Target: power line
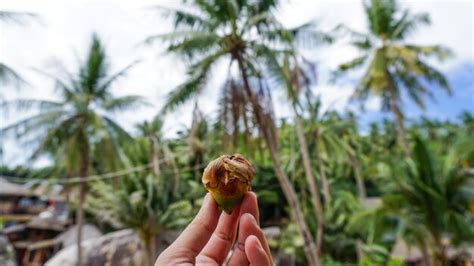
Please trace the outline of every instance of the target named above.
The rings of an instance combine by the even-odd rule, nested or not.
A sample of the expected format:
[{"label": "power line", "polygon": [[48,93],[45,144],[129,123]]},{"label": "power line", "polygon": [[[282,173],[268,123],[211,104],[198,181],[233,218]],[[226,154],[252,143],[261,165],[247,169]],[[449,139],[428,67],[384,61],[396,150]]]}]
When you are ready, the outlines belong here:
[{"label": "power line", "polygon": [[123,176],[132,173],[142,171],[146,169],[150,168],[153,166],[153,162],[148,164],[139,166],[125,169],[119,171],[98,175],[93,175],[85,177],[76,177],[65,180],[58,180],[60,184],[75,183],[90,182],[88,181],[100,180],[117,177]]},{"label": "power line", "polygon": [[[34,179],[26,180],[20,177],[8,176],[3,175],[0,177],[5,177],[7,180],[18,183],[39,182],[37,183],[46,182],[52,184],[70,184],[86,182],[108,179],[116,177],[121,177],[135,172],[139,172],[145,170],[154,166],[154,163],[146,164],[134,167],[123,169],[115,172],[111,172],[103,174],[97,175],[92,175],[84,177],[73,177],[66,180],[61,179],[53,181],[54,180]],[[195,170],[208,164],[203,163],[203,164],[192,166],[194,167],[189,167],[178,169],[182,171],[191,170]],[[172,160],[176,158],[174,156],[161,161],[160,161],[159,165],[163,164]]]}]

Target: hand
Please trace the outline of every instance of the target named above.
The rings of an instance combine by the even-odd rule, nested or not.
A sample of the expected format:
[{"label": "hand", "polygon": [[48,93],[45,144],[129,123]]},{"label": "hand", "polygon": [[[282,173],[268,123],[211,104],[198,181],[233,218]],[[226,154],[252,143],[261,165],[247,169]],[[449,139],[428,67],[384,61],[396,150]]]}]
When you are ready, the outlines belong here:
[{"label": "hand", "polygon": [[256,196],[253,192],[247,192],[244,196],[242,203],[233,210],[231,216],[224,213],[219,214],[218,206],[208,193],[205,197],[201,209],[194,219],[174,242],[160,255],[155,263],[155,266],[170,265],[222,265],[226,260],[229,252],[233,245],[237,232],[237,228],[239,225],[239,230],[237,243],[233,253],[228,262],[229,266],[238,265],[255,265],[262,266],[273,265],[270,250],[262,232],[258,224],[259,216],[257,201]]}]

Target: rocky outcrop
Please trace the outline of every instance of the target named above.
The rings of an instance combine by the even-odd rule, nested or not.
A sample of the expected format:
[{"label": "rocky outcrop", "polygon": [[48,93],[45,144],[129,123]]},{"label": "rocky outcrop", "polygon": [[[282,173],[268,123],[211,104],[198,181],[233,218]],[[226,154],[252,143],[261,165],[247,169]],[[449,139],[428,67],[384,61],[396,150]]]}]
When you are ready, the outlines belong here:
[{"label": "rocky outcrop", "polygon": [[[127,229],[111,233],[98,238],[89,239],[83,243],[84,264],[89,266],[116,265],[120,266],[131,265],[141,265],[143,256],[142,253],[140,240],[132,230]],[[76,266],[76,245],[70,245],[59,252],[45,264],[48,266]]]}]

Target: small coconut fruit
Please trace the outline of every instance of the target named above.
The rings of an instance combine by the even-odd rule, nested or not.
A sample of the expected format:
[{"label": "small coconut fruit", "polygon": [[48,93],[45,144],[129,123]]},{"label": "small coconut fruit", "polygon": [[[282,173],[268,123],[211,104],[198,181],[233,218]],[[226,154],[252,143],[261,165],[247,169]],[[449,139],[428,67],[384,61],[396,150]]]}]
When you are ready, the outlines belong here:
[{"label": "small coconut fruit", "polygon": [[240,203],[245,193],[251,190],[251,181],[254,175],[254,171],[252,166],[241,154],[233,154],[231,155],[224,155],[210,162],[204,171],[202,178],[203,185],[213,197],[222,210],[229,214],[231,213],[234,207]]}]

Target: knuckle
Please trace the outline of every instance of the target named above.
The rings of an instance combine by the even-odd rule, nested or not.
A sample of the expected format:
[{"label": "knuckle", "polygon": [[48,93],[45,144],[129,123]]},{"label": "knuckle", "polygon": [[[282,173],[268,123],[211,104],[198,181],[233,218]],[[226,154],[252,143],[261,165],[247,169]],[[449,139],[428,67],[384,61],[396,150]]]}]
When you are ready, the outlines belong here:
[{"label": "knuckle", "polygon": [[219,230],[215,232],[214,231],[214,235],[219,239],[224,242],[232,242],[233,240],[232,236],[231,236],[223,231]]},{"label": "knuckle", "polygon": [[203,221],[199,219],[197,219],[192,222],[192,226],[198,229],[201,229],[205,230],[210,236],[213,233],[214,229],[215,228],[212,228],[210,224],[206,223]]}]

